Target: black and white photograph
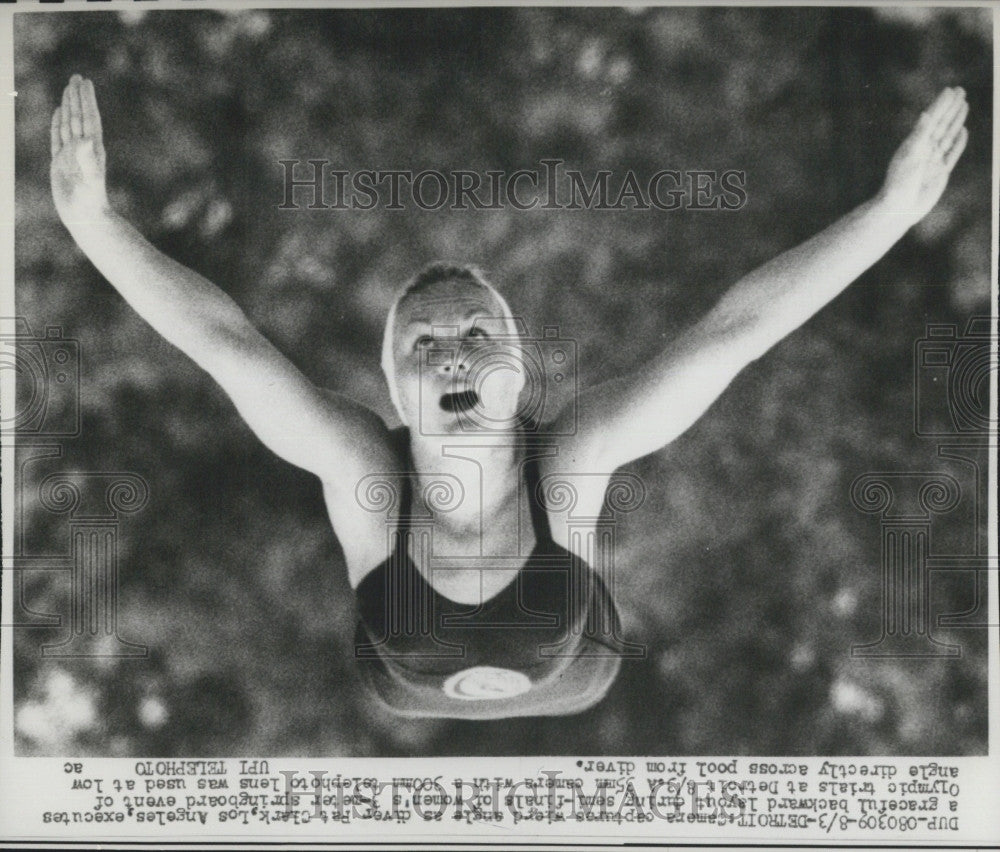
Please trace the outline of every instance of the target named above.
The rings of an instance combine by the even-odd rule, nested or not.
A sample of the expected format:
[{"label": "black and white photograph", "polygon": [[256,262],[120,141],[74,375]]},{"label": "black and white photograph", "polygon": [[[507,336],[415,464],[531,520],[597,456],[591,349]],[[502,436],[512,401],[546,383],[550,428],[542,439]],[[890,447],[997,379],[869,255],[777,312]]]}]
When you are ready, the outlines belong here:
[{"label": "black and white photograph", "polygon": [[[87,776],[88,759],[142,776],[174,773],[160,767],[201,766],[171,790],[189,815],[213,760],[240,758],[240,782],[340,760],[374,767],[365,775],[454,777],[441,761],[476,757],[480,776],[540,775],[546,758],[585,774],[618,776],[617,811],[633,773],[709,777],[692,756],[718,756],[718,777],[792,794],[795,766],[814,797],[848,759],[930,760],[846,796],[833,832],[889,829],[874,814],[938,842],[985,841],[974,829],[998,789],[994,5],[351,7],[127,2],[14,7],[0,20],[11,31],[10,122],[1,218],[12,235],[0,343],[3,372],[3,632],[5,759]],[[78,799],[37,808],[51,829],[93,806]],[[743,786],[725,837],[760,828]],[[113,789],[103,811],[124,814],[125,827],[144,806]],[[829,836],[833,815],[812,801],[810,842]],[[239,830],[279,836],[256,806]],[[650,796],[650,833],[672,832]]]}]

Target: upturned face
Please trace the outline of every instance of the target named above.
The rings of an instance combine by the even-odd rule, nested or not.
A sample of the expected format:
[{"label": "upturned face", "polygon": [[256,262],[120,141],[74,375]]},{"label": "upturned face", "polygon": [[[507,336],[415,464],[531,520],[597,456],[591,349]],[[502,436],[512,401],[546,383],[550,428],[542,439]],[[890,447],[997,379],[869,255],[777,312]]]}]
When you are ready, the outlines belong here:
[{"label": "upturned face", "polygon": [[396,390],[402,416],[412,431],[427,435],[475,433],[515,429],[518,399],[526,379],[520,340],[509,332],[501,304],[490,290],[472,282],[452,280],[436,283],[406,296],[398,305],[393,336],[393,350]]}]

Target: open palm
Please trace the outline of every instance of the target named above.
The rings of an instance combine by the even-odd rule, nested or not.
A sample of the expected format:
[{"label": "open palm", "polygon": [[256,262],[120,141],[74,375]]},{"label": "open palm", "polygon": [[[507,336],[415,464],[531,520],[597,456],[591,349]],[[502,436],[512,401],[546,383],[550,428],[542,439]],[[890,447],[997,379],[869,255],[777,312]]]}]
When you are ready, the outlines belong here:
[{"label": "open palm", "polygon": [[919,219],[931,210],[943,193],[950,174],[966,145],[969,133],[963,125],[969,109],[962,88],[946,88],[922,115],[915,127],[896,152],[890,163],[881,193],[882,198],[891,212]]},{"label": "open palm", "polygon": [[61,106],[54,111],[51,127],[51,151],[52,159],[50,173],[54,203],[61,219],[68,225],[88,220],[107,207],[105,180],[106,157],[103,144],[101,122],[92,82],[74,74],[64,91]]}]

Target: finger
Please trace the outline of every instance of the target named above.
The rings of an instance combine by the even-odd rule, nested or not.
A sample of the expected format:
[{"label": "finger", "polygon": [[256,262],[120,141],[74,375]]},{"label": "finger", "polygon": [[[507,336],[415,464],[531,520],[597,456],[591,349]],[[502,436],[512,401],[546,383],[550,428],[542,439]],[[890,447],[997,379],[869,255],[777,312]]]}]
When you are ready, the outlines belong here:
[{"label": "finger", "polygon": [[955,118],[963,109],[967,109],[967,105],[964,97],[964,92],[960,89],[956,89],[955,94],[945,110],[943,110],[935,126],[932,128],[931,135],[935,141],[939,141],[945,138],[950,127]]},{"label": "finger", "polygon": [[950,88],[945,88],[937,97],[928,110],[933,121],[936,124],[948,110],[952,108],[957,94],[957,90]]},{"label": "finger", "polygon": [[69,86],[68,84],[63,93],[60,110],[60,132],[61,140],[64,145],[68,143],[72,139],[72,134],[70,124],[70,106],[69,102],[70,98]]},{"label": "finger", "polygon": [[85,79],[81,87],[81,100],[83,115],[83,127],[85,135],[90,136],[100,137],[102,133],[101,120],[93,84],[91,80]]},{"label": "finger", "polygon": [[53,113],[51,124],[51,153],[52,157],[56,156],[60,150],[62,145],[61,134],[61,109],[57,107]]},{"label": "finger", "polygon": [[70,90],[70,125],[74,137],[80,137],[83,135],[82,114],[82,110],[79,85],[80,79],[78,75],[74,75],[71,79],[69,86]]},{"label": "finger", "polygon": [[943,150],[948,150],[955,140],[964,123],[969,111],[968,103],[963,102],[957,112],[953,114],[941,135],[938,145]]},{"label": "finger", "polygon": [[953,91],[947,88],[942,91],[931,105],[922,113],[918,122],[917,129],[921,134],[929,135],[938,124],[943,114],[947,109],[953,98]]},{"label": "finger", "polygon": [[969,136],[967,128],[963,126],[951,146],[945,153],[943,159],[945,167],[950,171],[954,166],[964,150]]}]

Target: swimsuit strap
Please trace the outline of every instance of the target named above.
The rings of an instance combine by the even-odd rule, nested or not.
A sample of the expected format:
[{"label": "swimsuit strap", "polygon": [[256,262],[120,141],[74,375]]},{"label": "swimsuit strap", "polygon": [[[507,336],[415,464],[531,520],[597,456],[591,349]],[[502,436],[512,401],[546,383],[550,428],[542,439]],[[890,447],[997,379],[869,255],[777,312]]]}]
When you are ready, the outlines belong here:
[{"label": "swimsuit strap", "polygon": [[[400,500],[398,522],[396,527],[394,552],[397,558],[404,559],[401,564],[405,564],[408,553],[406,546],[406,535],[409,531],[413,489],[410,475],[403,475],[402,480],[402,492]],[[403,425],[390,431],[390,440],[397,452],[397,457],[404,461],[405,474],[410,474],[414,471],[409,439],[409,429]]]},{"label": "swimsuit strap", "polygon": [[541,479],[539,465],[540,455],[532,451],[537,442],[532,440],[528,447],[528,456],[524,464],[524,473],[533,528],[536,540],[536,547],[544,542],[547,544],[553,542],[548,515],[539,485]]},{"label": "swimsuit strap", "polygon": [[[538,544],[553,542],[547,510],[544,504],[544,499],[538,487],[541,479],[539,460],[544,454],[535,449],[545,444],[539,438],[537,430],[531,423],[523,422],[524,431],[521,433],[526,441],[527,456],[524,462],[524,476],[534,534]],[[412,484],[410,476],[403,476],[399,518],[396,536],[396,551],[399,552],[405,541],[405,535],[410,529],[410,514],[412,499]],[[400,458],[404,460],[407,473],[412,473],[414,469],[411,453],[408,427],[402,426],[390,431],[390,438]]]}]

